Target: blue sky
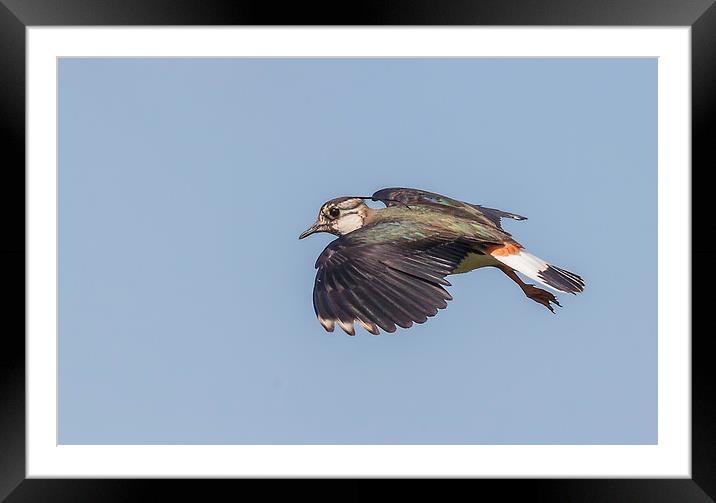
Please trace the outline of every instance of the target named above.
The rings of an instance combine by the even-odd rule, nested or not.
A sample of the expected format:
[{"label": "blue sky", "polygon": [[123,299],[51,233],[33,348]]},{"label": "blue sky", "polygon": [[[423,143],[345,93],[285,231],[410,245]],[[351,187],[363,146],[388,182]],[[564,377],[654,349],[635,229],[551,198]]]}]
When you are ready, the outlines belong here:
[{"label": "blue sky", "polygon": [[[657,437],[657,61],[653,59],[343,59],[127,59],[62,59],[59,70],[59,443],[366,444],[655,444]],[[528,216],[527,222],[507,222],[507,229],[533,253],[586,278],[587,290],[579,296],[558,295],[564,307],[555,315],[524,297],[518,287],[497,270],[485,269],[451,278],[453,302],[428,323],[375,338],[358,328],[357,337],[326,333],[316,321],[311,302],[315,259],[333,237],[325,234],[297,241],[325,200],[342,195],[367,194],[387,186],[415,187]]]}]

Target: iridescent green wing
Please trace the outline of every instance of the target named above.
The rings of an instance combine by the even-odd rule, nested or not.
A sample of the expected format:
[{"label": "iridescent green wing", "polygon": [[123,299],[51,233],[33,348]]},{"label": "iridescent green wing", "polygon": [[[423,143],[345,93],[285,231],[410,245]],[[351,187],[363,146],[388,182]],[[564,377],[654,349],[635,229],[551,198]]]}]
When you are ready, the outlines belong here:
[{"label": "iridescent green wing", "polygon": [[501,218],[507,218],[518,220],[526,220],[524,216],[457,200],[438,194],[418,189],[404,188],[385,188],[374,193],[372,197],[374,201],[381,201],[389,207],[400,205],[428,205],[464,218],[470,218],[480,223],[501,229]]},{"label": "iridescent green wing", "polygon": [[[385,203],[389,206],[385,209],[377,212],[376,219],[382,221],[393,220],[403,226],[409,226],[413,232],[436,232],[444,236],[452,235],[464,239],[470,240],[479,245],[499,245],[507,242],[516,243],[511,235],[480,212],[471,205],[440,196],[430,199],[422,196],[426,193],[421,191],[420,197],[414,193],[397,192],[393,194],[401,199],[386,198]],[[398,189],[402,191],[413,189]]]}]

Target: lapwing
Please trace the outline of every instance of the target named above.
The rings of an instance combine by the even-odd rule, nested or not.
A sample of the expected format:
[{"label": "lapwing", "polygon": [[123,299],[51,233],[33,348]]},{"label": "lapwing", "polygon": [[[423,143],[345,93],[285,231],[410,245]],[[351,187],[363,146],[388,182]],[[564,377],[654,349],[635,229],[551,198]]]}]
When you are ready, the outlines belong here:
[{"label": "lapwing", "polygon": [[[378,336],[381,330],[392,333],[397,327],[408,328],[415,323],[423,323],[446,306],[452,298],[445,288],[450,285],[445,276],[490,266],[498,268],[519,285],[526,296],[554,312],[553,304],[562,307],[552,293],[522,281],[518,273],[558,292],[577,294],[584,290],[585,284],[581,276],[555,266],[529,253],[501,226],[502,219],[526,220],[523,216],[461,201],[423,190],[404,188],[385,188],[369,196],[336,197],[322,205],[315,223],[300,235],[299,240],[320,231],[340,236],[327,246],[317,259],[315,266],[317,270],[313,292],[313,303],[318,322],[331,333],[336,325],[349,335],[355,335],[354,323],[358,322],[368,332]],[[386,208],[375,209],[364,204],[369,199],[382,202]]]}]

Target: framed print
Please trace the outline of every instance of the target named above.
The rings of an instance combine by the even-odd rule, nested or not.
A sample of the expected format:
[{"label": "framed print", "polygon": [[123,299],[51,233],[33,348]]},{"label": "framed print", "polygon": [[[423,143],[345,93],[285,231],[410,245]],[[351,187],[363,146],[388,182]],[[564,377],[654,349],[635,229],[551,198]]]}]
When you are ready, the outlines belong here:
[{"label": "framed print", "polygon": [[15,240],[6,250],[8,277],[25,286],[5,304],[20,324],[5,357],[2,492],[10,500],[125,498],[160,483],[168,492],[187,483],[180,479],[313,478],[465,478],[476,484],[514,484],[542,500],[708,501],[714,493],[712,374],[703,332],[691,321],[695,306],[709,296],[692,291],[691,264],[708,263],[714,251],[691,236],[707,213],[693,192],[710,157],[715,9],[710,2],[649,6],[615,1],[596,12],[585,1],[535,12],[523,2],[467,8],[401,5],[343,19],[329,11],[269,12],[251,3],[203,9],[189,1],[168,12],[157,4],[111,6],[6,1],[2,13],[6,83],[3,88],[3,113],[8,124],[7,151],[15,154],[7,185],[26,188],[7,214],[25,213],[7,227]]}]

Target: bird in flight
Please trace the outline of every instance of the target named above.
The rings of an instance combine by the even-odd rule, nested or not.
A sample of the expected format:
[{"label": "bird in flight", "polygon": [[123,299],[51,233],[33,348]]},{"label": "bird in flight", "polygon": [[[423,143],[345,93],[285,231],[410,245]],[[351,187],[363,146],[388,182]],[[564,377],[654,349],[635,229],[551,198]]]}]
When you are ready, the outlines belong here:
[{"label": "bird in flight", "polygon": [[[427,191],[405,188],[385,188],[370,196],[340,197],[322,204],[315,223],[300,235],[301,239],[318,232],[327,232],[339,236],[327,246],[317,259],[313,298],[314,310],[321,325],[331,333],[336,325],[349,335],[355,335],[354,323],[358,322],[368,332],[378,336],[380,330],[393,333],[397,326],[408,328],[415,323],[423,323],[446,306],[452,298],[445,288],[450,285],[445,277],[488,266],[497,267],[519,286],[526,296],[554,312],[553,304],[562,307],[552,293],[522,281],[517,272],[558,292],[576,294],[583,291],[585,284],[580,276],[550,264],[526,251],[501,225],[501,219],[526,220],[523,216],[460,201]],[[383,202],[386,208],[374,209],[364,204],[367,199]]]}]

